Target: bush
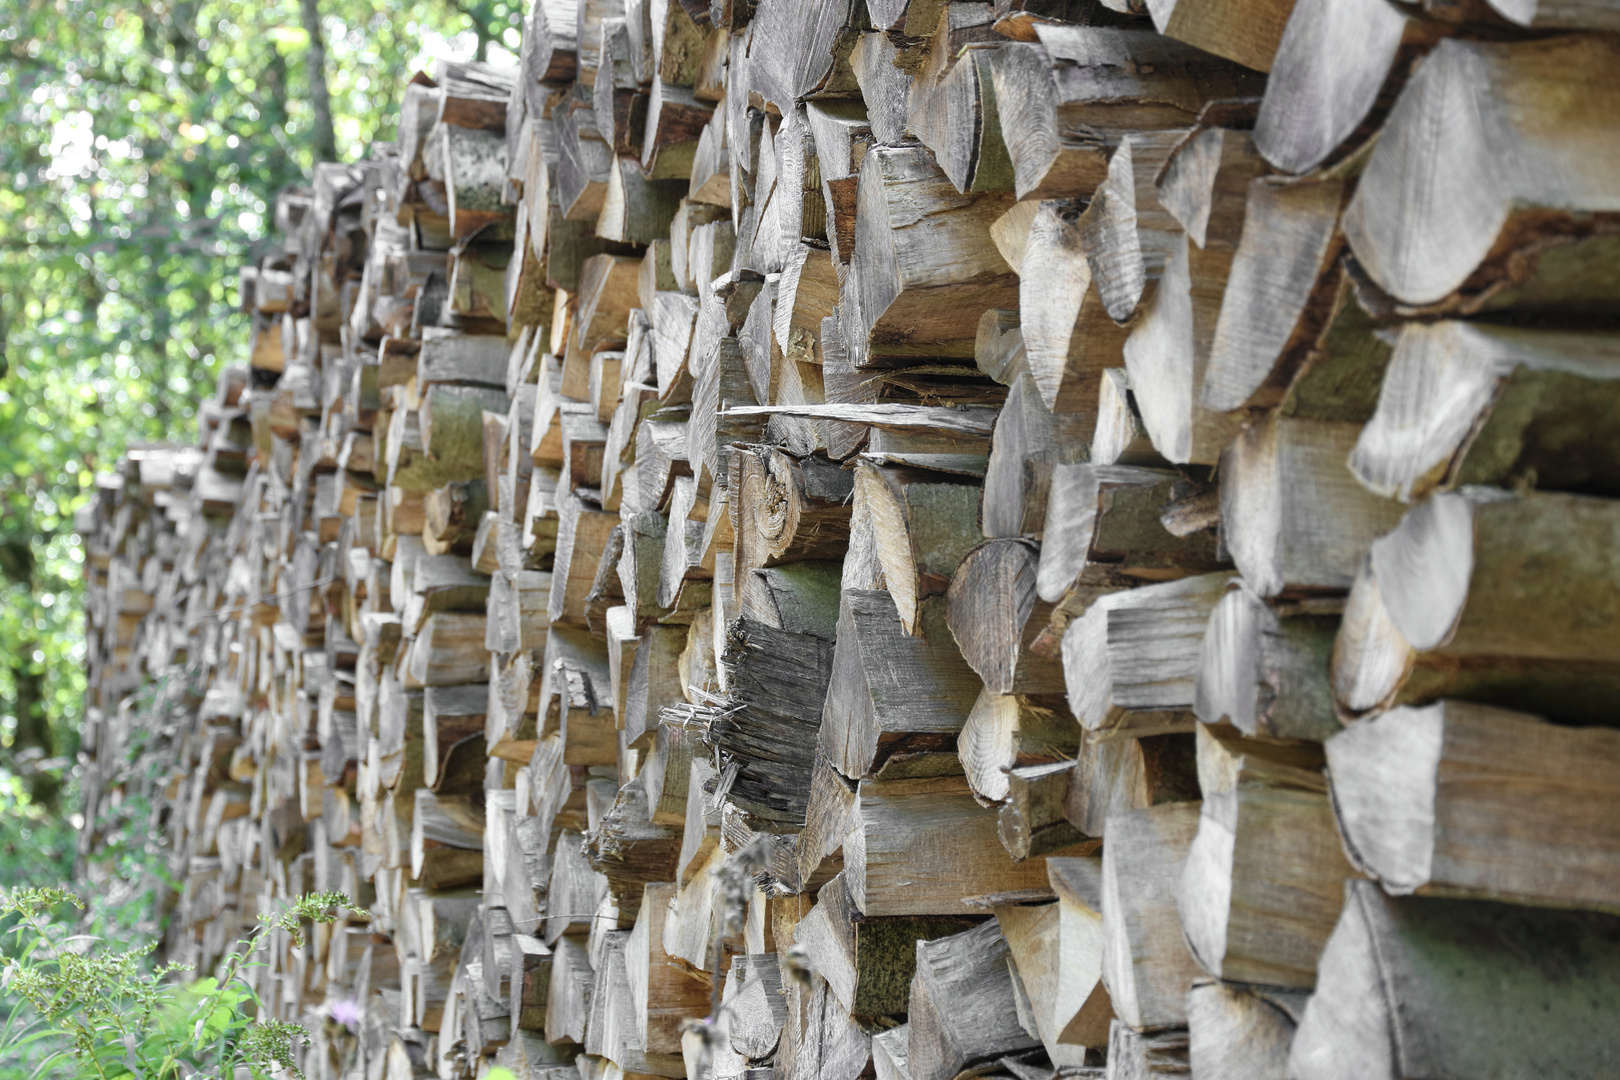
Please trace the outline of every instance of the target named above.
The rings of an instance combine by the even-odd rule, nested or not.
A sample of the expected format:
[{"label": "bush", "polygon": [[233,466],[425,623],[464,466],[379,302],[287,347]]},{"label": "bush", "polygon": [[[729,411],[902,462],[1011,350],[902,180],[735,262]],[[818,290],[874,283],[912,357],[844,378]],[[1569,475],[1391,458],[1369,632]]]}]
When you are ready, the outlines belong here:
[{"label": "bush", "polygon": [[100,937],[74,933],[74,926],[52,918],[52,911],[85,907],[79,896],[61,888],[26,888],[0,894],[0,915],[15,920],[5,934],[11,938],[0,985],[14,1003],[0,1036],[6,1059],[0,1076],[30,1078],[70,1074],[104,1080],[132,1077],[142,1080],[183,1080],[194,1074],[228,1077],[240,1065],[262,1080],[275,1068],[295,1073],[292,1040],[308,1041],[301,1025],[251,1020],[257,1004],[250,986],[238,978],[274,929],[285,929],[298,941],[303,922],[332,923],[352,904],[342,893],[307,893],[279,916],[260,915],[260,927],[223,960],[219,976],[184,984],[170,977],[186,969],[173,964],[155,968],[148,960],[153,945],[115,946]]}]

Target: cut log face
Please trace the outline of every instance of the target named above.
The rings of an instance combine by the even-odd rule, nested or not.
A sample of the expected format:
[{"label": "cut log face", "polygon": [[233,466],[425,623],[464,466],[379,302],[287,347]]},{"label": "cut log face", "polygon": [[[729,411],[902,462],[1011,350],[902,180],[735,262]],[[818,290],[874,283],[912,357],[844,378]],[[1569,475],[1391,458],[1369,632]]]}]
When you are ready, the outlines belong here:
[{"label": "cut log face", "polygon": [[1080,727],[1066,711],[1024,696],[996,694],[987,688],[981,692],[958,738],[958,752],[967,781],[980,798],[995,803],[1007,798],[1011,785],[1008,774],[1017,767],[1043,764],[1072,759],[1080,744]]},{"label": "cut log face", "polygon": [[1203,636],[1210,615],[1232,576],[1216,572],[1099,597],[1082,618],[1070,625],[1062,640],[1063,664],[1071,709],[1087,730],[1119,729],[1122,734],[1142,735],[1191,730],[1190,712]]},{"label": "cut log face", "polygon": [[1270,162],[1285,173],[1302,174],[1318,169],[1359,133],[1383,97],[1399,89],[1412,58],[1402,56],[1409,35],[1419,41],[1432,41],[1433,34],[1413,33],[1415,23],[1402,8],[1385,0],[1332,0],[1328,3],[1295,5],[1275,55],[1255,129],[1255,144]]},{"label": "cut log face", "polygon": [[1084,836],[1104,838],[1111,817],[1169,803],[1196,801],[1200,794],[1200,778],[1194,734],[1174,733],[1125,739],[1105,733],[1084,733],[1064,804],[1065,819]]},{"label": "cut log face", "polygon": [[1225,253],[1197,251],[1180,232],[1167,239],[1160,271],[1162,275],[1123,347],[1124,361],[1145,428],[1160,456],[1172,463],[1214,464],[1221,450],[1241,431],[1239,418],[1205,409],[1198,395],[1206,373],[1218,312],[1213,293],[1225,285]]},{"label": "cut log face", "polygon": [[1014,305],[1018,281],[990,240],[987,229],[1013,203],[1010,195],[995,193],[967,196],[958,193],[924,149],[878,147],[868,152],[861,166],[854,251],[841,305],[845,341],[858,368],[888,357],[933,356],[971,356],[982,311]]},{"label": "cut log face", "polygon": [[1059,902],[1035,906],[1008,905],[996,908],[997,923],[1007,941],[1041,1041],[1053,1063],[1084,1065],[1086,1047],[1106,1044],[1108,1017],[1112,1013],[1100,983],[1102,940],[1100,915],[1083,903],[1065,895],[1054,872]]},{"label": "cut log face", "polygon": [[1103,371],[1122,363],[1126,331],[1110,318],[1094,282],[1093,271],[1082,245],[1081,212],[1076,202],[1052,200],[1015,205],[1035,207],[1017,265],[1020,273],[1019,295],[1023,340],[1028,367],[1049,411],[1088,414]]},{"label": "cut log face", "polygon": [[1339,620],[1333,616],[1280,612],[1241,582],[1223,596],[1212,611],[1201,654],[1193,709],[1204,724],[1228,722],[1250,736],[1321,740],[1339,732],[1328,665]]},{"label": "cut log face", "polygon": [[[1518,284],[1535,269],[1535,257],[1515,263],[1507,253],[1545,243],[1552,228],[1569,229],[1566,244],[1610,231],[1606,216],[1620,210],[1620,158],[1605,118],[1620,108],[1619,52],[1615,44],[1599,36],[1573,36],[1538,42],[1501,44],[1445,39],[1420,64],[1390,114],[1345,215],[1344,230],[1361,266],[1382,289],[1408,305],[1434,304],[1460,290],[1478,294]],[[1612,273],[1589,277],[1587,289],[1553,302],[1564,308],[1613,303]],[[1455,101],[1479,100],[1481,109],[1449,123]],[[1575,97],[1591,107],[1567,112],[1559,103]]]},{"label": "cut log face", "polygon": [[1463,702],[1445,701],[1429,706],[1399,708],[1355,725],[1326,743],[1335,812],[1351,858],[1393,895],[1430,892],[1543,905],[1611,909],[1614,893],[1607,869],[1615,865],[1611,805],[1616,796],[1602,763],[1612,760],[1614,731],[1558,727],[1529,715]]},{"label": "cut log face", "polygon": [[980,514],[984,537],[995,538],[1031,537],[1042,539],[1053,471],[1082,459],[1094,431],[1091,413],[1053,413],[1038,389],[1037,381],[1023,372],[1010,378],[1007,398],[997,419],[985,473],[984,496]]},{"label": "cut log face", "polygon": [[1174,148],[1185,139],[1184,131],[1172,130],[1126,135],[1109,159],[1107,174],[1076,223],[1080,242],[1105,311],[1117,323],[1128,323],[1147,295],[1150,284],[1162,276],[1166,262],[1184,234],[1179,222],[1161,203],[1155,182]]},{"label": "cut log face", "polygon": [[1110,818],[1108,831],[1110,838],[1103,855],[1102,887],[1104,952],[1103,978],[1119,1020],[1140,1031],[1185,1025],[1186,1021],[1186,991],[1199,969],[1184,940],[1175,895],[1200,819],[1198,803],[1173,803]]},{"label": "cut log face", "polygon": [[980,680],[964,661],[947,624],[944,600],[935,598],[922,604],[921,635],[906,635],[893,600],[883,591],[843,590],[832,678],[820,730],[820,748],[845,776],[854,779],[875,775],[887,768],[904,768],[909,758],[954,757],[955,741],[979,692]]},{"label": "cut log face", "polygon": [[1527,331],[1454,322],[1404,326],[1380,392],[1377,411],[1359,436],[1350,460],[1351,470],[1367,489],[1410,503],[1432,492],[1472,484],[1514,488],[1529,480],[1539,488],[1611,496],[1620,491],[1620,472],[1610,440],[1620,366],[1620,340],[1610,335]]},{"label": "cut log face", "polygon": [[1249,778],[1240,768],[1235,788],[1204,794],[1198,832],[1188,852],[1177,900],[1191,953],[1210,974],[1232,981],[1307,989],[1314,983],[1318,958],[1339,916],[1343,880],[1354,872],[1342,853],[1323,781],[1316,775],[1309,790]]},{"label": "cut log face", "polygon": [[867,917],[911,915],[958,915],[974,913],[963,901],[1022,890],[1047,888],[1042,859],[1013,863],[997,839],[995,817],[982,811],[962,777],[862,782],[852,830],[844,841],[844,868],[852,902]]},{"label": "cut log face", "polygon": [[1272,597],[1285,591],[1348,589],[1370,543],[1396,525],[1402,508],[1393,501],[1375,496],[1357,483],[1345,464],[1360,432],[1356,425],[1269,417],[1240,435],[1222,456],[1220,473],[1223,539],[1246,582],[1261,596]]},{"label": "cut log face", "polygon": [[1113,465],[1073,464],[1055,467],[1047,503],[1047,516],[1037,576],[1037,591],[1042,600],[1055,604],[1074,588],[1085,588],[1106,573],[1110,579],[1095,581],[1097,588],[1106,590],[1114,575],[1147,580],[1189,575],[1220,567],[1215,536],[1205,528],[1178,537],[1165,530],[1161,519],[1164,509],[1190,486],[1178,472]]},{"label": "cut log face", "polygon": [[1041,1045],[1021,1024],[1018,997],[1008,946],[996,922],[991,920],[962,933],[916,944],[916,971],[910,994],[907,1070],[914,1080],[948,1080],[969,1067]]},{"label": "cut log face", "polygon": [[1553,494],[1519,498],[1484,488],[1467,493],[1437,494],[1407,514],[1395,530],[1375,543],[1351,592],[1332,660],[1334,692],[1341,713],[1351,717],[1445,696],[1486,700],[1568,719],[1598,719],[1616,682],[1615,636],[1592,630],[1616,619],[1615,508],[1608,500]]},{"label": "cut log face", "polygon": [[1040,554],[1035,544],[1021,540],[991,540],[968,552],[954,576],[948,593],[947,621],[964,660],[982,680],[986,689],[996,694],[1038,694],[1063,692],[1063,670],[1058,660],[1032,652],[1030,646],[1046,625],[1050,609],[1036,594],[1036,573]]},{"label": "cut log face", "polygon": [[[1306,1079],[1448,1075],[1594,1075],[1615,1050],[1603,1018],[1616,988],[1616,924],[1614,916],[1452,900],[1387,897],[1373,881],[1347,881],[1343,914],[1323,956],[1316,989],[1303,1014],[1289,1056],[1287,1075]],[[1571,1025],[1568,1034],[1548,1040],[1545,1015]],[[1529,1009],[1539,1018],[1532,1028]]]},{"label": "cut log face", "polygon": [[1303,994],[1236,987],[1214,981],[1195,982],[1188,995],[1188,1061],[1195,1074],[1221,1080],[1284,1080],[1298,1016],[1302,1013],[1307,999]]},{"label": "cut log face", "polygon": [[1301,348],[1309,345],[1316,327],[1324,278],[1337,278],[1334,265],[1344,246],[1338,223],[1348,185],[1338,177],[1291,180],[1259,176],[1248,185],[1241,235],[1236,241],[1199,391],[1202,406],[1220,412],[1271,404],[1293,376]]},{"label": "cut log face", "polygon": [[921,604],[926,597],[942,593],[968,551],[981,540],[977,522],[981,488],[967,479],[953,475],[904,467],[885,467],[864,459],[856,467],[854,497],[873,530],[873,542],[887,585],[907,633],[920,634]]}]

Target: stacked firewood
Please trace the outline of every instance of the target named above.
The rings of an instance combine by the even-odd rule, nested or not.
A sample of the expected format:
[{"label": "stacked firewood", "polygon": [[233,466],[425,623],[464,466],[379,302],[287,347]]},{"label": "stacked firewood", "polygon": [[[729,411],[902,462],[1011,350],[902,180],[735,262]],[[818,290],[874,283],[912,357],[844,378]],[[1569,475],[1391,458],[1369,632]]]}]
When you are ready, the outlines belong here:
[{"label": "stacked firewood", "polygon": [[480,1077],[499,1064],[526,1080],[1146,1077],[1265,1078],[1609,1076],[1620,1053],[1620,732],[1620,350],[1620,16],[1612,3],[1148,0],[539,0],[527,17],[518,69],[443,61],[405,86],[397,136],[281,195],[272,252],[240,275],[251,353],[199,410],[197,446],[132,448],[81,517],[90,587],[87,852],[98,808],[147,792],[174,851],[167,957],[208,969],[258,914],[312,889],[342,889],[360,908],[299,944],[280,934],[252,979],[266,1016],[310,1021],[304,1071],[331,1080]]}]

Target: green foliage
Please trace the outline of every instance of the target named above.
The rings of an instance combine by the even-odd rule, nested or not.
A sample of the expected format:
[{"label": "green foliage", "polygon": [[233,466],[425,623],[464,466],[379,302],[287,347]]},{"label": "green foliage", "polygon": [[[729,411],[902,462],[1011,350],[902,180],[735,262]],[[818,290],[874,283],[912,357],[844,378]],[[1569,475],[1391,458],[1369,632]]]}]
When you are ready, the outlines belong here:
[{"label": "green foliage", "polygon": [[254,1023],[250,1016],[257,1004],[251,988],[237,977],[275,928],[299,936],[303,922],[334,923],[352,904],[340,892],[302,895],[285,913],[260,916],[260,927],[224,960],[220,976],[182,985],[168,978],[182,969],[172,964],[155,968],[147,962],[151,943],[119,946],[102,937],[74,933],[75,926],[51,919],[53,909],[84,908],[83,900],[67,889],[21,888],[0,896],[0,916],[14,917],[0,985],[22,1006],[12,1008],[0,1038],[7,1051],[0,1073],[7,1080],[55,1075],[68,1069],[78,1077],[177,1080],[201,1069],[225,1076],[235,1065],[245,1065],[261,1080],[273,1069],[293,1067],[292,1040],[306,1038],[302,1026],[278,1022]]},{"label": "green foliage", "polygon": [[[85,687],[82,608],[83,553],[71,530],[73,513],[127,444],[144,441],[192,441],[196,399],[209,393],[220,365],[245,356],[249,322],[235,307],[235,269],[264,252],[277,191],[304,178],[313,162],[314,129],[300,0],[245,5],[225,0],[9,0],[0,27],[0,871],[8,880],[63,881],[72,863],[72,845],[60,815],[75,805],[74,766]],[[336,145],[351,158],[370,140],[391,138],[405,80],[436,57],[515,49],[520,0],[320,0]]]}]

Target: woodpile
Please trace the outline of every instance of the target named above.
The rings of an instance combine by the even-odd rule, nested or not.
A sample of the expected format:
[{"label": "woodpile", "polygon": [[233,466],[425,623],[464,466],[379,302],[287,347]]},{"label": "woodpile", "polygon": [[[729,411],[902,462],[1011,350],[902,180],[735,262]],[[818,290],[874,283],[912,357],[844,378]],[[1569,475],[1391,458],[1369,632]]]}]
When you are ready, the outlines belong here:
[{"label": "woodpile", "polygon": [[89,586],[86,853],[100,845],[96,808],[147,796],[172,852],[166,957],[207,971],[258,914],[312,889],[345,891],[359,909],[247,970],[265,1016],[309,1021],[304,1071],[323,1080],[459,1080],[503,1065],[525,1080],[858,1080],[1611,1076],[1620,1053],[1620,780],[1614,706],[1620,694],[1620,53],[1612,4],[1044,0],[535,0],[515,70],[443,61],[407,84],[395,142],[372,144],[279,197],[268,255],[240,273],[250,364],[225,369],[191,446],[132,447],[80,517]]}]

